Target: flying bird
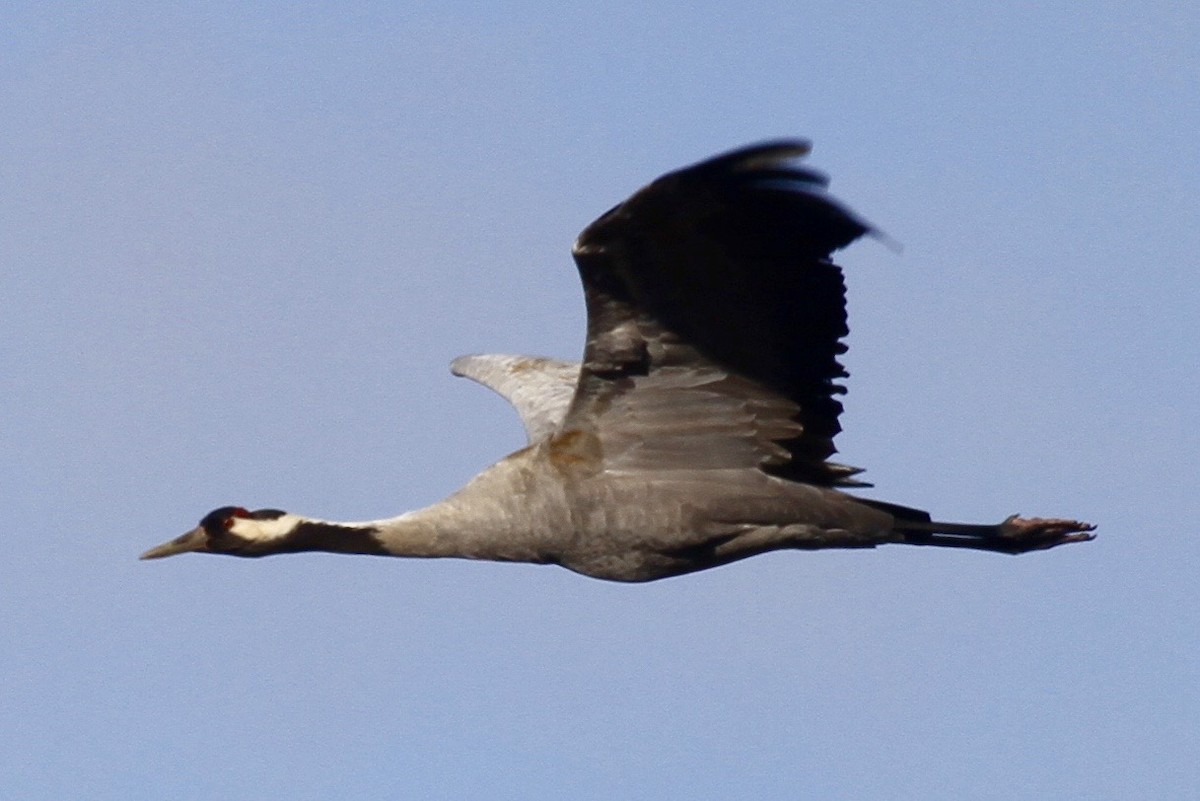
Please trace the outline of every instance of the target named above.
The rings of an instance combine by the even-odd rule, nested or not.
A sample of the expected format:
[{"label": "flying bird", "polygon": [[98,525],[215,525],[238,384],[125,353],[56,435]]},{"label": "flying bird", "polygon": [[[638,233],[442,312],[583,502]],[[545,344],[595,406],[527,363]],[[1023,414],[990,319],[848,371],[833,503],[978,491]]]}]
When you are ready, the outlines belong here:
[{"label": "flying bird", "polygon": [[581,363],[496,354],[459,357],[451,370],[496,390],[513,404],[525,425],[529,444],[488,468],[444,501],[385,520],[337,523],[274,510],[220,507],[204,517],[196,528],[141,555],[146,560],[195,551],[249,557],[307,551],[418,557],[453,557],[559,565],[594,578],[636,583],[685,574],[779,549],[868,548],[890,543],[961,548],[1016,554],[1089,540],[1094,526],[1076,520],[1010,517],[995,525],[936,522],[925,511],[853,495],[861,470],[832,461],[846,373],[838,359],[848,332],[843,274],[830,255],[875,229],[826,193],[827,177],[796,162],[811,149],[805,141],[784,140],[746,147],[662,176],[601,216],[582,232],[572,248],[588,307],[586,341]]}]

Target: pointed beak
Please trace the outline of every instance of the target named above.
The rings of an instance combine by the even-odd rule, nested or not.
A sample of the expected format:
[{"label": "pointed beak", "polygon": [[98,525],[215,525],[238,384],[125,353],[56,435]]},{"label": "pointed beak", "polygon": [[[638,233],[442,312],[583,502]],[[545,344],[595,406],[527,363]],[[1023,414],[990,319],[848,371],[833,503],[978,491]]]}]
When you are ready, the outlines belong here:
[{"label": "pointed beak", "polygon": [[162,558],[182,553],[203,551],[207,550],[207,536],[202,526],[198,527],[172,540],[150,549],[144,553],[138,558],[145,560]]}]

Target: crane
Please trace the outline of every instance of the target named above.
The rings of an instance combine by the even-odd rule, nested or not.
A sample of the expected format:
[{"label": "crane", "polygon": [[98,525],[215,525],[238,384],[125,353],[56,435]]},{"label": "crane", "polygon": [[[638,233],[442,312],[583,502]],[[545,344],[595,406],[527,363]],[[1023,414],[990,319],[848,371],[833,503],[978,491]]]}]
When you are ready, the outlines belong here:
[{"label": "crane", "polygon": [[417,557],[452,557],[559,565],[586,576],[636,583],[685,574],[780,549],[867,548],[894,543],[1019,554],[1092,539],[1094,525],[1070,519],[1009,517],[997,524],[938,523],[926,511],[854,495],[862,470],[832,461],[841,410],[843,337],[848,334],[844,276],[830,255],[875,229],[828,194],[826,176],[797,162],[811,149],[803,140],[779,140],[738,149],[659,177],[585,227],[572,248],[588,307],[586,341],[581,363],[506,354],[467,355],[454,360],[451,371],[491,387],[514,405],[526,428],[529,444],[499,461],[441,502],[391,518],[362,522],[335,522],[269,509],[224,506],[207,514],[196,528],[141,555],[150,560],[193,551],[251,557],[306,551]]}]

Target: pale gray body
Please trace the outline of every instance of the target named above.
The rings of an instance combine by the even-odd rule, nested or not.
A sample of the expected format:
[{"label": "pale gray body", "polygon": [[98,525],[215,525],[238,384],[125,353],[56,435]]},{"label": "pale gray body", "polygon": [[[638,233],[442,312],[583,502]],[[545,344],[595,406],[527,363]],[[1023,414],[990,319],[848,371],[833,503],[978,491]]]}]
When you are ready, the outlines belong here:
[{"label": "pale gray body", "polygon": [[872,229],[825,194],[825,177],[792,163],[808,151],[807,143],[788,141],[749,147],[663,176],[588,225],[573,248],[589,311],[587,338],[582,363],[512,355],[465,356],[455,360],[451,370],[493,388],[517,407],[531,443],[483,472],[457,493],[435,505],[386,520],[340,524],[274,511],[223,507],[208,514],[194,530],[143,555],[148,559],[197,550],[251,556],[308,550],[420,557],[454,557],[557,564],[586,575],[617,581],[645,581],[704,569],[777,549],[858,548],[900,542],[1018,553],[1089,539],[1092,526],[1072,520],[1010,518],[994,526],[935,522],[923,511],[846,495],[860,470],[830,461],[839,414],[846,314],[842,272],[828,256]]},{"label": "pale gray body", "polygon": [[[554,563],[596,578],[640,581],[684,573],[783,548],[870,547],[887,541],[895,523],[892,515],[836,490],[783,480],[764,473],[752,462],[744,465],[689,463],[676,454],[646,454],[646,440],[638,438],[618,452],[606,452],[600,436],[562,428],[582,365],[532,356],[484,354],[456,358],[451,371],[491,387],[512,403],[525,425],[531,444],[496,464],[442,504],[427,518],[455,531],[478,528],[480,545],[487,553],[495,539],[517,546],[506,559]],[[727,432],[750,428],[754,418],[744,402],[722,415],[688,413],[684,400],[703,392],[695,403],[720,405],[727,396],[710,389],[691,371],[686,372],[692,393],[678,396],[682,376],[670,382],[674,403],[664,403],[658,411],[673,420],[725,421]],[[698,454],[681,454],[684,459],[715,459],[711,434]],[[643,427],[657,424],[653,417],[643,413]],[[387,522],[379,522],[381,536],[387,536]],[[707,384],[730,380],[726,374]],[[502,532],[493,527],[505,520]]]},{"label": "pale gray body", "polygon": [[390,552],[411,556],[456,556],[494,560],[558,564],[585,575],[618,581],[643,581],[695,571],[780,548],[869,547],[892,540],[893,517],[836,491],[737,470],[652,475],[605,472],[592,443],[572,436],[565,442],[551,437],[515,453],[484,471],[453,496],[434,506],[390,520],[366,522]]}]

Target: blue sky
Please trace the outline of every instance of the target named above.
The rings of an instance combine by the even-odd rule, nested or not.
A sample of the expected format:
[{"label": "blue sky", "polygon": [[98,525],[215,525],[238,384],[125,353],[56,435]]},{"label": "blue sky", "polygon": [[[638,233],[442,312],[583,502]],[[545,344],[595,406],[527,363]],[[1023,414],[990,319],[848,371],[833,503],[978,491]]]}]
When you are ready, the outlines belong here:
[{"label": "blue sky", "polygon": [[[1200,12],[1182,3],[785,3],[593,4],[579,12],[561,4],[120,4],[8,4],[0,37],[0,299],[0,508],[5,519],[0,584],[0,795],[22,799],[489,798],[1131,799],[1187,797],[1200,785],[1200,553],[1196,494],[1200,211]],[[140,564],[135,556],[227,502],[351,520],[386,516],[437,500],[523,441],[515,416],[496,396],[447,374],[455,354],[492,350],[578,357],[584,310],[568,247],[585,223],[657,174],[734,146],[783,134],[809,137],[837,195],[905,246],[899,255],[869,240],[845,251],[852,333],[841,458],[868,467],[873,496],[930,509],[941,518],[994,522],[1013,512],[1084,517],[1101,525],[1096,542],[1023,557],[910,548],[765,556],[713,571],[638,587],[607,584],[546,567],[305,555],[254,561],[197,556]]]}]

